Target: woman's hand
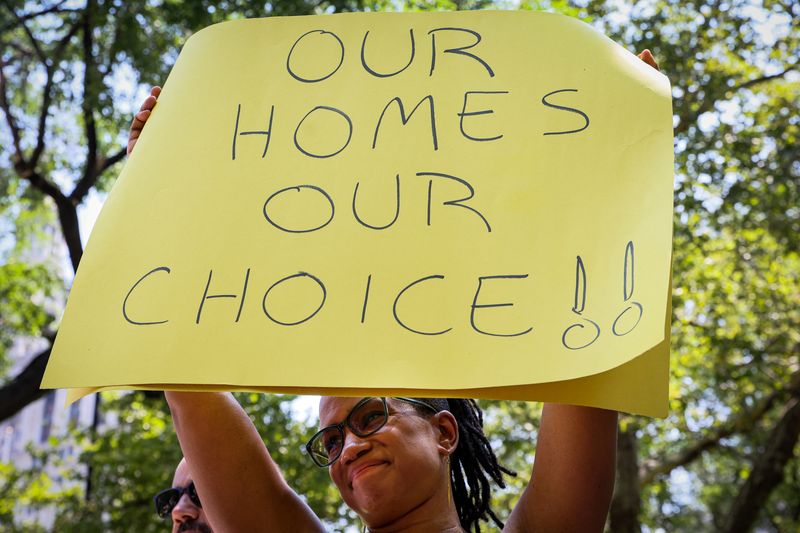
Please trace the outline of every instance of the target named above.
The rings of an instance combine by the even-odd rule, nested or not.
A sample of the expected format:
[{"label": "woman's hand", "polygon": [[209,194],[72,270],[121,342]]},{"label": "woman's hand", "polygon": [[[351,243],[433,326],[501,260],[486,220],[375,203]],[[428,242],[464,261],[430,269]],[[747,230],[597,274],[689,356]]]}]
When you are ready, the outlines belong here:
[{"label": "woman's hand", "polygon": [[149,96],[145,99],[136,115],[135,115],[130,128],[128,144],[127,145],[127,155],[130,156],[137,141],[146,122],[149,118],[153,108],[161,91],[161,87],[155,85],[151,90]]},{"label": "woman's hand", "polygon": [[649,49],[645,49],[637,56],[641,59],[646,63],[656,69],[660,71],[660,69],[657,63]]}]

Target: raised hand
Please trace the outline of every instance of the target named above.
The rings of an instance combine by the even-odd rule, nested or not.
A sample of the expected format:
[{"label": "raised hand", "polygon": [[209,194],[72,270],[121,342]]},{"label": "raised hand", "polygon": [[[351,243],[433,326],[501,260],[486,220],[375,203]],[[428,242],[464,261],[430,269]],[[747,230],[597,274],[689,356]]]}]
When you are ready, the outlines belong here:
[{"label": "raised hand", "polygon": [[151,90],[149,95],[142,104],[139,111],[135,115],[131,125],[127,147],[127,156],[131,154],[146,122],[149,118],[153,108],[161,91],[161,87],[155,85]]},{"label": "raised hand", "polygon": [[645,49],[637,56],[641,59],[646,63],[656,69],[660,71],[660,69],[655,59],[649,49]]}]

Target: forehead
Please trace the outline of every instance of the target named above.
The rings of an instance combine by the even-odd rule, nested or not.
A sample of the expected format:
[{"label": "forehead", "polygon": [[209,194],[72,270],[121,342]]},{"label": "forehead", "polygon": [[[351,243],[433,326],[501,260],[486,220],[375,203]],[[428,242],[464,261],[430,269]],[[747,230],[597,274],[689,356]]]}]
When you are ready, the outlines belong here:
[{"label": "forehead", "polygon": [[340,397],[324,396],[320,398],[319,411],[319,419],[322,426],[340,422],[345,418],[350,411],[363,397]]},{"label": "forehead", "polygon": [[172,483],[172,487],[185,487],[189,485],[192,481],[192,477],[185,459],[183,459],[178,465],[175,472]]},{"label": "forehead", "polygon": [[[321,427],[342,422],[347,417],[350,412],[364,397],[329,397],[324,396],[320,398],[319,413],[319,423]],[[388,397],[387,402],[390,411],[403,411],[403,403]],[[413,407],[408,408],[413,409]]]}]

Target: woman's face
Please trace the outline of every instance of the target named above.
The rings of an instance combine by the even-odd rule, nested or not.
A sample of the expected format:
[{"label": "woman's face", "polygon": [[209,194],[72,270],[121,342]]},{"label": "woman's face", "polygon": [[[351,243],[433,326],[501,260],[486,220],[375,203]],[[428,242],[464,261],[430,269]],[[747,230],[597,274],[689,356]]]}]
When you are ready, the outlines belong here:
[{"label": "woman's face", "polygon": [[[377,527],[391,523],[431,498],[449,479],[443,463],[444,454],[449,452],[452,439],[447,430],[442,431],[439,422],[441,415],[421,416],[411,404],[389,398],[387,402],[389,414],[387,423],[374,434],[362,438],[354,435],[349,428],[345,429],[344,445],[339,459],[329,467],[329,473],[347,505],[359,514],[368,526]],[[342,422],[361,398],[322,397],[320,404],[320,428]]]}]

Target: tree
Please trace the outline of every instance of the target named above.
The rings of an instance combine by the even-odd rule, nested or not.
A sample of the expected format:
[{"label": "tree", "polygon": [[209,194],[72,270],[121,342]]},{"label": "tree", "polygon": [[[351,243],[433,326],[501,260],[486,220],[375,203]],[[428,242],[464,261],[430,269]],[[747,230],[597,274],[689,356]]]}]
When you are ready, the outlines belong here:
[{"label": "tree", "polygon": [[[800,363],[798,260],[800,166],[797,140],[798,63],[800,10],[796,3],[766,1],[761,5],[737,1],[727,3],[655,1],[637,3],[622,25],[603,2],[590,2],[585,9],[609,35],[636,48],[650,47],[673,83],[676,148],[672,410],[666,421],[622,419],[619,451],[620,469],[610,528],[615,531],[639,531],[641,524],[673,530],[748,531],[754,526],[786,531],[798,526],[796,484],[785,483],[783,472],[797,471],[797,432],[795,419]],[[673,485],[678,474],[686,480],[679,489],[692,495],[682,498]]]}]

